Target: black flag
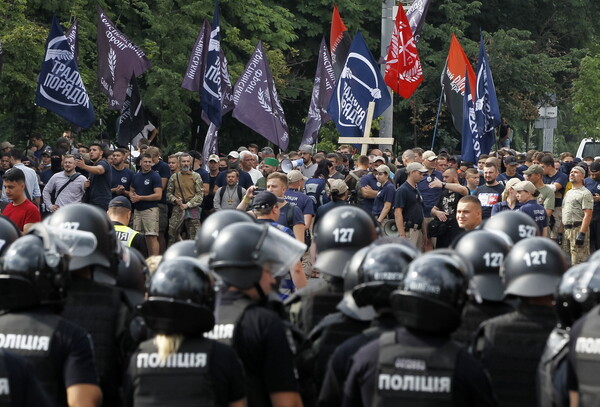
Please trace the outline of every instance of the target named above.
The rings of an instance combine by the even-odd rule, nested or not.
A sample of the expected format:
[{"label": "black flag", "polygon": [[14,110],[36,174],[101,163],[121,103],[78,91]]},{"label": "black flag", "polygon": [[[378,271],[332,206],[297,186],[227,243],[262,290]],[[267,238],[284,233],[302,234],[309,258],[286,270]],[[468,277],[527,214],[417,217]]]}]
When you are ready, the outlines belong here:
[{"label": "black flag", "polygon": [[126,98],[119,119],[118,144],[121,146],[126,146],[132,141],[134,137],[142,131],[146,123],[144,116],[142,103],[135,75],[132,75],[126,94]]},{"label": "black flag", "polygon": [[101,91],[107,95],[109,99],[109,109],[116,110],[122,110],[122,106],[125,100],[127,90],[132,73],[137,77],[150,68],[150,63],[143,51],[118,30],[102,9],[98,8],[98,28],[97,37],[99,68],[98,72]]},{"label": "black flag", "polygon": [[71,27],[66,31],[65,35],[73,53],[76,61],[78,60],[79,49],[78,36],[78,22],[76,18]]}]

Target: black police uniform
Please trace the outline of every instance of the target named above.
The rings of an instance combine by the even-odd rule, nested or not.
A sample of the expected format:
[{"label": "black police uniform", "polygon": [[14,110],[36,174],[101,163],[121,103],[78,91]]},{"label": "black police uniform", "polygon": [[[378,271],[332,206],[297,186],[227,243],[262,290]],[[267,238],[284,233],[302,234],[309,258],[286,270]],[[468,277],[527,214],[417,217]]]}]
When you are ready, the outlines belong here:
[{"label": "black police uniform", "polygon": [[245,397],[245,383],[242,365],[234,351],[230,347],[215,341],[201,337],[185,338],[177,352],[172,354],[164,361],[160,360],[157,347],[152,340],[144,341],[132,356],[126,380],[126,392],[128,399],[128,405],[139,407],[175,405],[179,407],[204,406],[226,406]]},{"label": "black police uniform", "polygon": [[569,407],[569,396],[566,383],[567,379],[567,361],[569,338],[569,331],[559,327],[556,327],[549,336],[546,346],[538,367],[537,382],[538,406],[565,407]]},{"label": "black police uniform", "polygon": [[479,329],[473,348],[475,355],[481,362],[490,374],[496,395],[501,406],[522,407],[534,406],[536,402],[536,386],[535,382],[537,368],[549,335],[556,325],[556,317],[552,307],[527,304],[523,302],[517,308],[515,312],[496,317],[484,322]]},{"label": "black police uniform", "polygon": [[512,305],[503,302],[489,301],[483,300],[479,303],[472,299],[464,306],[461,324],[457,330],[452,334],[452,339],[465,346],[469,345],[472,343],[481,323],[489,319],[515,311]]},{"label": "black police uniform", "polygon": [[0,316],[0,348],[13,352],[26,358],[32,366],[35,373],[51,400],[58,406],[67,406],[66,388],[79,384],[98,384],[93,352],[88,334],[81,328],[52,313],[41,311],[17,312],[11,313]]},{"label": "black police uniform", "polygon": [[323,280],[319,280],[319,285],[308,286],[297,291],[285,300],[285,304],[289,309],[290,319],[301,331],[307,335],[327,316],[337,312],[337,306],[343,298],[343,280],[338,277],[331,277],[328,283]]},{"label": "black police uniform", "polygon": [[427,334],[401,328],[396,331],[383,334],[379,339],[370,343],[359,350],[353,358],[353,364],[345,385],[343,407],[366,406],[438,406],[483,407],[496,405],[489,379],[480,364],[457,344],[450,340],[449,336]]},{"label": "black police uniform", "polygon": [[73,275],[71,284],[62,316],[85,329],[91,336],[95,352],[101,389],[103,394],[103,405],[108,406],[118,405],[119,395],[118,389],[121,384],[122,376],[128,355],[122,344],[126,341],[127,333],[126,327],[129,322],[129,313],[121,290],[103,285],[91,280]]},{"label": "black police uniform", "polygon": [[32,371],[31,367],[27,364],[26,360],[19,356],[10,352],[0,351],[0,407],[49,407],[53,405]]},{"label": "black police uniform", "polygon": [[396,318],[392,314],[384,313],[375,319],[372,326],[361,333],[348,339],[336,348],[328,363],[326,374],[320,391],[318,403],[319,406],[339,406],[342,402],[344,385],[352,364],[352,358],[355,353],[365,345],[379,338],[382,333],[396,329],[398,325]]},{"label": "black police uniform", "polygon": [[579,393],[579,398],[580,406],[596,406],[600,404],[600,377],[598,374],[598,366],[600,366],[600,304],[590,310],[589,313],[575,323],[571,330],[570,337],[568,361],[567,385],[569,391],[574,391]]},{"label": "black police uniform", "polygon": [[300,392],[292,349],[291,334],[277,314],[271,310],[264,307],[237,291],[227,291],[222,295],[218,310],[217,322],[213,330],[205,336],[223,343],[230,343],[242,362],[246,373],[246,386],[248,405],[253,406],[271,406],[270,394],[281,392]]}]

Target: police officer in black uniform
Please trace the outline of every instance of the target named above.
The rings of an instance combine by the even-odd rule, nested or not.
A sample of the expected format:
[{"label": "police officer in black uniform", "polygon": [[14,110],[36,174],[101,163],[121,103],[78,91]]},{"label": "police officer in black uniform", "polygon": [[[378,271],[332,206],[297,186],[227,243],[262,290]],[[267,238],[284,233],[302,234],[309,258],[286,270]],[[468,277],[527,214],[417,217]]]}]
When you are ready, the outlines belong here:
[{"label": "police officer in black uniform", "polygon": [[294,348],[290,332],[280,317],[267,307],[268,295],[272,291],[276,276],[285,274],[306,249],[305,245],[284,233],[266,224],[261,225],[247,222],[238,222],[224,228],[211,248],[210,267],[226,283],[227,289],[222,295],[217,311],[217,323],[212,331],[208,333],[208,337],[232,345],[242,362],[247,375],[246,384],[248,402],[249,406],[298,406],[302,405],[298,380],[294,360]]},{"label": "police officer in black uniform", "polygon": [[[306,334],[311,333],[316,326],[326,316],[337,311],[337,306],[343,298],[344,291],[343,278],[343,271],[346,264],[356,251],[371,244],[377,237],[377,232],[373,218],[363,209],[352,206],[340,206],[331,210],[321,218],[314,231],[314,241],[316,245],[317,257],[314,267],[322,274],[323,278],[305,288],[298,290],[284,302],[290,307],[290,319]],[[359,329],[356,333],[361,331],[364,327]]]},{"label": "police officer in black uniform", "polygon": [[569,351],[567,361],[567,381],[566,386],[569,392],[571,406],[597,406],[600,402],[600,387],[598,373],[600,349],[600,299],[600,252],[595,252],[588,261],[588,265],[576,282],[573,289],[573,295],[584,316],[574,323],[570,331]]},{"label": "police officer in black uniform", "polygon": [[196,248],[196,244],[194,240],[182,240],[175,243],[171,244],[167,250],[164,253],[161,261],[176,259],[182,257],[190,257],[197,258]]},{"label": "police officer in black uniform", "polygon": [[125,246],[134,248],[141,252],[144,257],[148,257],[148,252],[145,235],[129,227],[132,211],[131,203],[127,197],[123,196],[117,196],[109,202],[107,213],[115,230],[117,237]]},{"label": "police officer in black uniform", "polygon": [[461,326],[453,333],[453,339],[465,346],[471,345],[474,336],[482,322],[493,317],[514,311],[514,307],[504,301],[504,287],[499,273],[504,257],[510,250],[512,243],[507,235],[500,231],[474,230],[461,236],[458,241],[454,243],[454,250],[459,253],[472,264],[474,273],[472,278],[469,299],[463,310]]},{"label": "police officer in black uniform", "polygon": [[537,384],[538,406],[569,407],[569,396],[566,384],[568,347],[571,327],[575,321],[581,317],[582,313],[581,304],[575,300],[574,292],[579,279],[590,265],[585,263],[581,263],[570,268],[563,276],[554,294],[554,306],[558,319],[558,323],[549,336],[538,367],[537,375]]},{"label": "police officer in black uniform", "polygon": [[536,404],[535,380],[537,368],[549,335],[556,324],[556,318],[552,305],[554,292],[563,274],[568,269],[566,257],[559,246],[550,239],[539,237],[530,237],[515,244],[504,260],[501,270],[506,295],[519,298],[520,302],[516,311],[490,319],[482,323],[477,334],[473,348],[474,355],[479,359],[490,374],[494,388],[501,406],[528,407]]},{"label": "police officer in black uniform", "polygon": [[24,358],[16,354],[0,350],[0,407],[50,407],[54,405],[46,394],[31,367]]},{"label": "police officer in black uniform", "polygon": [[[66,248],[39,223],[27,235],[20,238],[10,245],[4,256],[0,278],[0,307],[5,312],[0,318],[0,348],[19,354],[27,359],[54,405],[59,406],[75,405],[96,406],[101,404],[102,394],[98,384],[94,356],[89,335],[80,327],[69,322],[57,315],[62,307],[69,288],[68,256]],[[10,360],[5,360],[6,366],[10,369]],[[40,405],[45,405],[41,399]]]},{"label": "police officer in black uniform", "polygon": [[21,233],[17,226],[8,218],[4,216],[0,215],[0,256],[4,255],[5,252],[10,244],[20,237]]},{"label": "police officer in black uniform", "polygon": [[203,334],[214,328],[215,287],[214,280],[210,273],[202,270],[201,265],[196,259],[185,258],[163,261],[148,282],[148,298],[139,308],[149,328],[157,334],[154,338],[141,343],[131,359],[126,382],[129,404],[138,407],[171,405],[181,407],[202,405],[240,407],[245,406],[245,380],[242,366],[234,350],[230,347],[210,339],[204,338]]},{"label": "police officer in black uniform", "polygon": [[390,294],[400,283],[403,279],[410,262],[419,255],[418,250],[409,244],[393,243],[379,243],[390,239],[379,239],[370,246],[359,250],[347,264],[344,273],[344,283],[347,292],[351,292],[358,307],[370,306],[374,309],[375,315],[370,327],[359,334],[348,339],[336,348],[328,363],[327,370],[319,397],[319,406],[326,406],[341,405],[344,385],[346,378],[351,366],[351,358],[361,347],[376,339],[384,332],[397,328],[397,321],[392,312],[389,301]]},{"label": "police officer in black uniform", "polygon": [[100,382],[104,397],[103,403],[106,407],[119,405],[119,390],[122,380],[122,374],[132,348],[128,348],[132,343],[128,329],[131,316],[127,301],[121,290],[108,284],[115,284],[117,275],[119,258],[122,254],[122,246],[118,241],[114,230],[106,213],[98,208],[88,204],[72,204],[60,208],[44,221],[50,225],[61,228],[92,232],[95,235],[98,243],[95,251],[89,256],[74,256],[69,264],[72,282],[62,316],[66,319],[84,328],[92,337]]},{"label": "police officer in black uniform", "polygon": [[392,294],[390,301],[394,312],[402,328],[381,334],[380,338],[363,347],[354,355],[352,367],[345,385],[343,406],[461,406],[494,406],[495,402],[489,380],[480,364],[456,343],[450,339],[450,334],[460,323],[462,309],[467,299],[468,276],[466,271],[468,267],[459,257],[433,251],[419,257],[411,263],[399,289]]}]

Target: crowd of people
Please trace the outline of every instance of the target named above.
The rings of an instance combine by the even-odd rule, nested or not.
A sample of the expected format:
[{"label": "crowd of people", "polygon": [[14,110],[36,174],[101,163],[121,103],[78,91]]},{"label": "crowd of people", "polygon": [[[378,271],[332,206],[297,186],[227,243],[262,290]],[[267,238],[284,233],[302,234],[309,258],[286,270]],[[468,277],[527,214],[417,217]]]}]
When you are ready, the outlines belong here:
[{"label": "crowd of people", "polygon": [[197,151],[163,153],[143,137],[135,149],[117,148],[104,140],[81,146],[68,132],[49,145],[41,136],[32,137],[25,151],[7,142],[0,143],[2,190],[0,226],[0,405],[151,406],[155,405],[282,406],[385,406],[389,405],[510,406],[595,406],[600,398],[600,384],[595,373],[600,362],[600,257],[594,253],[600,245],[600,160],[534,151],[520,153],[505,147],[469,163],[443,149],[437,152],[413,147],[396,156],[389,150],[371,149],[368,155],[356,155],[353,146],[343,145],[336,151],[318,151],[307,145],[285,154],[250,143],[226,154],[204,157]]}]

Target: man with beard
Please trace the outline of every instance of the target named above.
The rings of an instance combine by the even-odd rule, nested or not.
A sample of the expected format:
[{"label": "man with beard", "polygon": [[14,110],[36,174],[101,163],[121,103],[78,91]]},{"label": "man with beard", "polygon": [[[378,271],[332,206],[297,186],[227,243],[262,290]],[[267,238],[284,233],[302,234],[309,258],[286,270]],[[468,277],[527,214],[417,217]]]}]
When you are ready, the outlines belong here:
[{"label": "man with beard", "polygon": [[76,167],[86,171],[89,175],[89,185],[87,199],[87,203],[100,207],[104,212],[107,211],[109,202],[112,198],[111,188],[112,174],[111,168],[107,161],[103,158],[104,154],[103,148],[100,143],[92,143],[89,148],[89,156],[93,165],[87,165],[83,159],[81,158],[75,160]]},{"label": "man with beard", "polygon": [[262,171],[263,177],[259,179],[256,183],[257,188],[266,189],[267,183],[267,177],[271,174],[277,171],[279,165],[279,161],[276,158],[268,157],[263,160],[262,165]]},{"label": "man with beard", "polygon": [[75,171],[75,159],[73,155],[65,155],[63,162],[63,166],[64,170],[55,174],[51,177],[43,191],[43,198],[44,204],[49,212],[54,212],[59,208],[68,204],[81,202],[85,192],[85,188],[86,178]]},{"label": "man with beard", "polygon": [[491,212],[493,205],[501,201],[501,195],[504,190],[504,186],[497,181],[498,171],[497,165],[491,162],[486,162],[484,165],[484,176],[485,184],[478,187],[475,191],[474,195],[480,200],[482,207],[482,213],[483,219],[487,219],[491,217]]},{"label": "man with beard", "polygon": [[[438,203],[443,191],[441,187],[431,187],[430,185],[436,178],[441,181],[443,181],[443,176],[441,172],[437,170],[437,160],[438,158],[434,152],[430,150],[423,152],[422,159],[422,164],[427,171],[418,183],[417,187],[422,197],[423,201],[424,222],[423,227],[426,232],[429,223],[432,219],[431,209]],[[433,240],[424,239],[423,246],[430,249],[434,247],[436,238],[431,239]]]},{"label": "man with beard", "polygon": [[112,157],[113,157],[112,164],[112,171],[111,190],[113,197],[121,195],[128,197],[131,183],[134,173],[125,164],[125,158],[128,153],[127,149],[119,148],[113,152]]},{"label": "man with beard", "polygon": [[140,160],[141,172],[135,173],[132,180],[130,198],[134,206],[134,221],[133,228],[137,231],[145,234],[149,256],[160,254],[159,233],[159,220],[160,214],[158,205],[161,201],[162,189],[161,176],[152,169],[152,158],[150,154],[146,153],[140,155]]},{"label": "man with beard", "polygon": [[202,202],[204,190],[200,174],[192,170],[192,159],[191,155],[187,153],[179,155],[180,171],[172,175],[168,182],[167,191],[167,199],[173,206],[173,211],[169,223],[169,241],[172,243],[181,240],[180,232],[182,227],[185,227],[188,239],[193,239],[200,225],[200,212],[199,207]]},{"label": "man with beard", "polygon": [[298,152],[303,160],[303,165],[298,167],[298,169],[305,177],[309,178],[313,177],[317,168],[317,164],[313,158],[313,149],[311,145],[302,145]]},{"label": "man with beard", "polygon": [[214,201],[214,210],[231,209],[236,209],[242,200],[246,190],[239,185],[239,174],[237,170],[233,169],[227,170],[226,185],[218,188],[215,194]]},{"label": "man with beard", "polygon": [[[228,165],[228,169],[234,169],[238,172],[239,178],[239,184],[241,187],[246,189],[253,185],[254,185],[252,178],[249,173],[240,169],[240,154],[236,151],[232,151],[227,155]],[[217,177],[215,184],[215,188],[219,188],[225,186],[227,183],[227,179],[228,171],[222,171]]]},{"label": "man with beard", "polygon": [[[214,212],[214,199],[215,193],[214,186],[215,188],[216,179],[219,173],[219,158],[217,154],[213,154],[208,157],[208,172],[209,176],[208,189],[206,183],[204,184],[205,189],[205,194],[203,199],[202,206],[201,221],[203,222],[210,214]],[[206,193],[207,189],[209,193]]]},{"label": "man with beard", "polygon": [[593,197],[590,191],[584,186],[585,170],[579,166],[574,166],[569,175],[569,180],[573,186],[565,195],[562,206],[563,210],[564,233],[563,250],[570,256],[571,264],[575,265],[586,261],[590,254],[589,237],[589,227],[592,220],[592,215],[594,203]]}]

